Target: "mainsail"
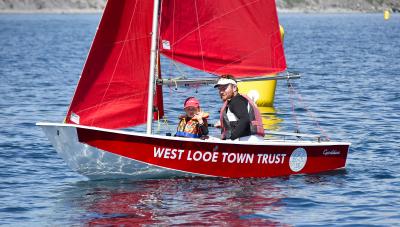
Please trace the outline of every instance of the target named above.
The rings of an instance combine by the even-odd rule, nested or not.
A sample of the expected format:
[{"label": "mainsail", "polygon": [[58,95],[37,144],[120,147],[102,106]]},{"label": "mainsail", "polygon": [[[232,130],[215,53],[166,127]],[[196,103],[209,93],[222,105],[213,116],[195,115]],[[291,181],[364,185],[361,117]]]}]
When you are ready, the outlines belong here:
[{"label": "mainsail", "polygon": [[280,33],[275,0],[250,0],[246,1],[240,0],[163,0],[162,11],[160,46],[160,51],[171,59],[201,70],[217,75],[230,74],[240,77],[251,77],[281,72],[286,69],[286,63]]},{"label": "mainsail", "polygon": [[[67,114],[66,122],[105,128],[121,128],[146,123],[147,109],[150,53],[153,1],[145,0],[109,0],[106,7],[93,43],[91,48],[73,99]],[[157,108],[162,111],[162,105]],[[160,92],[160,86],[157,90]]]}]

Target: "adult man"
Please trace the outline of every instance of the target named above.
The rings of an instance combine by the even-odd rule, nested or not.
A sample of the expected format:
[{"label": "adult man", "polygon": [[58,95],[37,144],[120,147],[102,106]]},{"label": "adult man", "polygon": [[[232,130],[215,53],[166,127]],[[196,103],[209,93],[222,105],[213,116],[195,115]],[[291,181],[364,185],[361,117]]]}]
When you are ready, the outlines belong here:
[{"label": "adult man", "polygon": [[221,128],[222,139],[227,139],[245,141],[262,141],[264,136],[264,130],[262,125],[261,116],[255,104],[247,96],[239,94],[236,81],[231,75],[225,75],[220,78],[214,87],[219,88],[219,95],[224,103],[220,113],[220,124],[217,123],[216,126],[220,126]]}]

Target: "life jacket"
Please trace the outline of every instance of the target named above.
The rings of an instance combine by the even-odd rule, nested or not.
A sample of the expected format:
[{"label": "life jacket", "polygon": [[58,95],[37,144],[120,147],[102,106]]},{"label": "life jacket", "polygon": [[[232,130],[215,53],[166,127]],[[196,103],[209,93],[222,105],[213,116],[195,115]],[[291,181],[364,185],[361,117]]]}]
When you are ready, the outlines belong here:
[{"label": "life jacket", "polygon": [[[190,119],[184,115],[179,116],[180,120],[180,121],[177,128],[177,133],[174,135],[180,137],[199,138],[205,134],[201,131],[200,125],[196,119]],[[207,126],[207,119],[209,115],[208,113],[204,113],[203,118],[204,125]]]},{"label": "life jacket", "polygon": [[[265,134],[263,126],[262,121],[261,115],[256,105],[248,96],[239,94],[243,97],[248,101],[248,109],[250,121],[250,135],[258,135],[264,137]],[[221,109],[220,114],[221,131],[222,139],[230,138],[232,133],[232,128],[230,124],[230,122],[227,115],[228,101],[225,101]]]}]

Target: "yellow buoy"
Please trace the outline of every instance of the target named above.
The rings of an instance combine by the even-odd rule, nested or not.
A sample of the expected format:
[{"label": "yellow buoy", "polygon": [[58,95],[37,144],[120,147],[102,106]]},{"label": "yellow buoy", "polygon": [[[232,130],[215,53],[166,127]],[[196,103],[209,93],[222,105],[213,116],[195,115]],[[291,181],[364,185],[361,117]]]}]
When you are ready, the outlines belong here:
[{"label": "yellow buoy", "polygon": [[245,94],[251,98],[256,103],[258,107],[269,107],[273,106],[274,99],[277,80],[262,80],[260,81],[253,81],[239,82],[238,85],[239,93],[244,94]]},{"label": "yellow buoy", "polygon": [[283,26],[279,25],[280,29],[280,33],[282,42],[284,41],[284,34],[285,32]]},{"label": "yellow buoy", "polygon": [[390,18],[390,11],[388,10],[384,10],[384,18],[385,20],[389,20]]}]

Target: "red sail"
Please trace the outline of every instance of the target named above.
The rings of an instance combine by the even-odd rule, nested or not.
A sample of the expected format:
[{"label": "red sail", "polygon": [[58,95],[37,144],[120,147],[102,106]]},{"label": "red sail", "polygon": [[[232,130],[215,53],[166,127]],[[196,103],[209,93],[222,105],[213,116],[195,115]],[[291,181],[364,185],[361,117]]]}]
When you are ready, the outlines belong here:
[{"label": "red sail", "polygon": [[214,74],[231,74],[237,77],[251,77],[281,72],[287,68],[279,29],[275,0],[163,0],[162,11],[160,49],[162,53],[172,59],[198,69]]},{"label": "red sail", "polygon": [[153,5],[153,1],[145,0],[108,0],[108,2],[86,62],[83,72],[67,115],[66,122],[106,128],[121,128],[145,123],[147,115],[148,90],[151,36]]}]

